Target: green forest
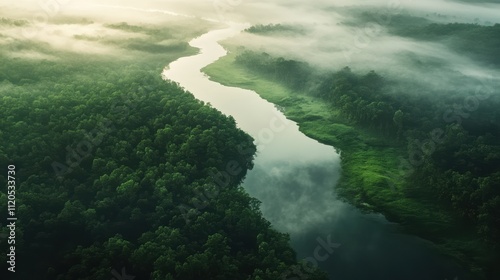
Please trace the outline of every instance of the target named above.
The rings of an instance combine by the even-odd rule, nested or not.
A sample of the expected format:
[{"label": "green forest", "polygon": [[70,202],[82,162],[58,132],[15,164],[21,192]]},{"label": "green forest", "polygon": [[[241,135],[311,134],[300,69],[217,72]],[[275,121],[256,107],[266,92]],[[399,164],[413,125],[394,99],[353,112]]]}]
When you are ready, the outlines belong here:
[{"label": "green forest", "polygon": [[[122,3],[118,6],[91,3],[74,5],[61,1],[0,5],[4,12],[0,18],[0,183],[5,191],[0,192],[0,261],[14,273],[10,279],[73,280],[77,279],[198,280],[327,280],[338,267],[340,278],[358,279],[374,272],[373,279],[389,278],[419,267],[419,256],[426,256],[442,270],[433,276],[459,272],[465,279],[494,280],[500,273],[500,100],[498,78],[486,75],[500,70],[500,24],[488,22],[492,15],[483,10],[499,0],[459,0],[446,2],[457,9],[446,15],[408,6],[407,12],[395,7],[303,2],[283,4],[271,1],[248,4],[226,1],[190,7],[183,1]],[[229,54],[202,70],[211,78],[221,84],[254,90],[299,127],[300,132],[338,151],[340,170],[331,171],[332,181],[324,180],[312,170],[296,176],[311,176],[311,193],[331,183],[332,211],[323,221],[339,233],[346,251],[319,265],[318,248],[312,249],[316,263],[302,259],[310,238],[324,231],[312,216],[298,232],[281,232],[262,215],[260,201],[246,193],[244,180],[258,160],[257,141],[238,127],[236,120],[200,100],[173,81],[165,80],[161,73],[170,62],[199,53],[187,43],[212,29],[202,53],[217,51],[214,37],[243,32],[223,44]],[[416,248],[400,259],[417,261],[396,268],[393,262],[372,262],[382,250],[398,261],[404,248]],[[474,8],[485,18],[457,15],[465,10],[461,3],[480,3]],[[343,44],[355,50],[348,61],[338,60]],[[351,211],[363,221],[349,221],[342,211]],[[259,188],[273,188],[273,180],[257,183]],[[242,31],[239,21],[245,20],[256,24]],[[393,244],[404,244],[399,251],[387,247]],[[293,197],[300,192],[285,184]],[[286,173],[277,166],[268,172]],[[387,71],[381,65],[399,65]],[[305,195],[297,195],[297,201],[308,199]],[[293,17],[293,22],[275,23]]]},{"label": "green forest", "polygon": [[[147,28],[132,27],[126,24],[112,24],[110,28],[128,29],[134,32],[150,32],[156,39],[125,43],[102,38],[93,38],[116,47],[116,52],[138,51],[128,56],[87,56],[53,49],[49,46],[18,42],[0,51],[0,143],[1,185],[7,186],[7,166],[15,164],[16,191],[16,244],[1,243],[2,252],[8,252],[9,246],[15,246],[17,259],[16,279],[108,279],[128,275],[137,279],[249,279],[262,280],[289,279],[298,273],[307,273],[309,279],[326,279],[325,274],[305,263],[298,263],[287,234],[276,232],[261,215],[258,201],[247,194],[240,185],[246,173],[253,165],[252,161],[256,150],[252,138],[237,128],[234,120],[200,101],[174,83],[162,80],[160,75],[162,67],[177,57],[194,52],[179,40],[175,50],[157,46],[162,35]],[[59,59],[36,59],[10,56],[9,52],[19,48],[51,54]],[[1,192],[0,208],[7,209],[7,192]],[[0,261],[5,264],[10,257],[2,253]],[[2,226],[2,236],[8,235],[7,228]],[[2,211],[2,220],[6,221],[6,212]]]},{"label": "green forest", "polygon": [[278,36],[289,35],[306,34],[306,30],[304,27],[297,25],[285,24],[276,24],[272,24],[264,25],[262,24],[254,25],[244,30],[249,33],[267,35],[273,35]]},{"label": "green forest", "polygon": [[[431,240],[445,252],[459,259],[480,277],[491,278],[499,273],[495,261],[500,255],[500,155],[500,114],[497,109],[500,103],[496,84],[491,80],[482,81],[457,74],[455,87],[434,89],[379,75],[373,71],[362,73],[348,68],[328,71],[318,69],[302,61],[273,56],[265,52],[233,47],[230,56],[205,69],[214,79],[224,84],[242,86],[255,90],[265,98],[283,107],[288,117],[298,122],[304,132],[312,137],[342,150],[343,177],[336,190],[347,200],[369,211],[380,211],[390,219],[401,223],[407,231]],[[491,45],[485,44],[483,56],[488,57],[499,51],[492,39]],[[499,26],[485,27],[470,25],[481,30],[477,35],[486,34]],[[441,26],[431,25],[427,28],[444,29],[468,26],[451,24]],[[463,41],[472,39],[458,32],[451,32]],[[273,87],[262,80],[281,85],[284,89]],[[326,110],[318,111],[322,104],[327,104]],[[233,74],[227,76],[227,67]]]},{"label": "green forest", "polygon": [[[476,101],[481,103],[481,110],[465,110],[466,116],[453,111],[443,111],[443,107],[454,100],[460,100],[460,93],[448,96],[449,100],[402,94],[398,96],[386,93],[395,90],[396,85],[390,83],[373,71],[365,74],[357,74],[347,67],[338,71],[327,73],[315,72],[307,63],[281,58],[275,58],[265,53],[246,51],[235,57],[235,63],[285,86],[295,93],[297,97],[306,94],[322,100],[327,103],[349,123],[362,127],[381,139],[388,139],[384,142],[401,150],[407,150],[409,157],[399,172],[403,172],[405,195],[417,199],[432,200],[447,207],[452,207],[453,211],[476,228],[477,235],[496,249],[500,249],[500,190],[498,186],[500,179],[500,115],[496,109],[500,103],[497,97],[493,96],[492,88],[482,88],[477,94]],[[362,186],[348,185],[343,191],[347,197],[361,196],[371,204],[378,205],[364,191]],[[442,128],[436,129],[436,123],[443,122],[439,118],[443,116],[450,119]]]},{"label": "green forest", "polygon": [[358,15],[357,19],[346,24],[356,26],[362,26],[367,22],[374,22],[379,24],[391,34],[403,37],[415,39],[426,42],[435,42],[444,44],[451,49],[456,51],[471,58],[482,62],[493,67],[500,67],[500,24],[482,25],[475,23],[437,23],[425,17],[414,16],[403,13],[391,16],[387,19],[379,13],[375,12],[358,11],[353,13]]}]

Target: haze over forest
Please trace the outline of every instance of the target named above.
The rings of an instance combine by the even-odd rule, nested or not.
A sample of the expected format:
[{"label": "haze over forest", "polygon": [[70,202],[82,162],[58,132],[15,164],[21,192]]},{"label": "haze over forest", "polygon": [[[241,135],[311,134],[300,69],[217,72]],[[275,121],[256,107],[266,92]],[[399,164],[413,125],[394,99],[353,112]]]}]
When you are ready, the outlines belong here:
[{"label": "haze over forest", "polygon": [[[500,110],[500,0],[288,0],[255,1],[247,0],[90,0],[0,0],[0,168],[16,169],[16,180],[1,172],[0,185],[15,184],[15,197],[0,193],[1,212],[16,198],[16,230],[3,226],[9,214],[0,215],[1,262],[7,263],[16,279],[117,279],[126,269],[138,279],[240,279],[244,280],[339,279],[345,280],[380,279],[496,279],[500,272]],[[189,73],[177,80],[167,76],[169,69]],[[195,37],[202,50],[189,44]],[[2,242],[10,234],[15,244]]]},{"label": "haze over forest", "polygon": [[[474,23],[484,25],[494,25],[500,18],[497,12],[500,5],[495,1],[319,1],[310,2],[298,1],[218,1],[143,1],[139,3],[132,1],[63,1],[59,4],[47,0],[44,6],[35,1],[3,1],[2,10],[15,17],[26,19],[36,26],[7,33],[14,38],[22,40],[24,35],[59,48],[80,52],[113,55],[113,49],[98,42],[76,40],[73,35],[105,38],[112,36],[125,37],[138,35],[108,30],[100,26],[102,22],[155,23],[165,21],[165,14],[179,14],[170,20],[181,21],[173,24],[179,28],[184,24],[195,26],[198,22],[191,20],[194,16],[208,19],[236,21],[252,24],[289,24],[297,27],[301,31],[275,36],[262,36],[251,34],[240,36],[241,43],[250,48],[258,48],[271,54],[307,62],[326,69],[341,68],[347,66],[359,71],[375,70],[380,73],[420,82],[424,85],[439,86],[445,84],[452,86],[461,74],[487,80],[498,76],[497,65],[457,52],[446,40],[440,41],[430,40],[426,41],[416,40],[410,36],[399,36],[390,31],[392,27],[407,28],[413,20],[419,23]],[[80,17],[92,22],[81,22],[82,26],[68,25],[55,27],[50,21],[54,17]]]}]

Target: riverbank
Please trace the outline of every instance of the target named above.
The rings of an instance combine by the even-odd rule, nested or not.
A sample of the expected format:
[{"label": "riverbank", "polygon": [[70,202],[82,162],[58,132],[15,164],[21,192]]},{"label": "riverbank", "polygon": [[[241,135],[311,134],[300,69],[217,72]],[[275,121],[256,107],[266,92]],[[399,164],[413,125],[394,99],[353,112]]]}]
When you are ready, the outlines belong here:
[{"label": "riverbank", "polygon": [[308,136],[321,142],[335,147],[340,151],[342,159],[342,177],[336,188],[338,195],[361,209],[383,213],[390,221],[399,222],[403,231],[431,240],[442,253],[453,257],[471,270],[479,274],[481,265],[485,261],[476,256],[487,256],[486,249],[481,241],[476,239],[474,230],[461,223],[460,219],[452,214],[450,210],[425,197],[410,197],[406,195],[408,188],[403,177],[399,172],[399,157],[405,157],[406,150],[393,140],[374,131],[369,131],[356,126],[341,117],[338,111],[318,99],[303,94],[297,93],[233,63],[237,52],[233,52],[203,69],[212,79],[224,85],[239,87],[255,91],[263,98],[284,108],[284,114],[290,119],[298,123],[301,131]]}]

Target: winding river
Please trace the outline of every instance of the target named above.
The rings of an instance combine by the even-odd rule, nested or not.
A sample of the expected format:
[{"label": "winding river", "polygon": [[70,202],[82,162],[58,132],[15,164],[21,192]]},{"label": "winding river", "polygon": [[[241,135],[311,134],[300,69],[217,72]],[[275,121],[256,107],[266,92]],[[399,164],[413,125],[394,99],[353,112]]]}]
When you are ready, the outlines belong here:
[{"label": "winding river", "polygon": [[233,23],[226,28],[211,31],[191,41],[189,45],[201,49],[198,55],[181,58],[169,65],[163,72],[164,77],[177,82],[198,99],[207,102],[226,115],[231,115],[236,121],[239,127],[256,139],[258,148],[254,169],[249,171],[243,185],[249,194],[262,202],[261,210],[265,218],[269,220],[275,229],[290,234],[292,247],[296,250],[298,259],[304,258],[328,272],[330,279],[351,280],[379,279],[388,280],[427,280],[464,279],[464,271],[455,263],[437,252],[428,242],[413,236],[401,234],[396,224],[390,223],[380,214],[364,214],[354,207],[338,199],[335,194],[334,187],[341,173],[340,158],[335,149],[309,138],[300,132],[297,124],[287,119],[274,105],[259,97],[257,93],[244,89],[224,86],[209,79],[200,69],[226,55],[226,50],[217,42],[241,32],[247,26]]}]

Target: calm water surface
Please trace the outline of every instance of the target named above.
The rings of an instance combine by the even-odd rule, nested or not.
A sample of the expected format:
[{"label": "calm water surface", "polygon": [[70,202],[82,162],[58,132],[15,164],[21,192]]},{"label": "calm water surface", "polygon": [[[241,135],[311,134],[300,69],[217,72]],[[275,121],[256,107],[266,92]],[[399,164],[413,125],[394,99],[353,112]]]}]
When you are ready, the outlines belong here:
[{"label": "calm water surface", "polygon": [[352,206],[337,199],[334,187],[341,173],[340,159],[335,149],[309,138],[300,132],[296,123],[286,119],[274,105],[261,98],[253,91],[232,87],[228,87],[212,81],[199,70],[226,54],[224,48],[217,42],[238,34],[247,26],[235,23],[224,29],[211,31],[191,41],[191,45],[200,49],[199,55],[181,58],[169,65],[163,73],[164,77],[176,81],[198,99],[209,103],[224,114],[233,116],[239,127],[256,139],[258,148],[254,169],[249,172],[243,184],[248,193],[262,202],[261,209],[263,214],[277,230],[289,233],[291,237],[291,243],[300,258],[306,258],[328,272],[331,279],[348,280],[368,279],[377,280],[401,280],[466,279],[463,272],[455,263],[440,255],[425,241],[416,237],[398,233],[397,225],[390,223],[380,214],[364,214]]}]

